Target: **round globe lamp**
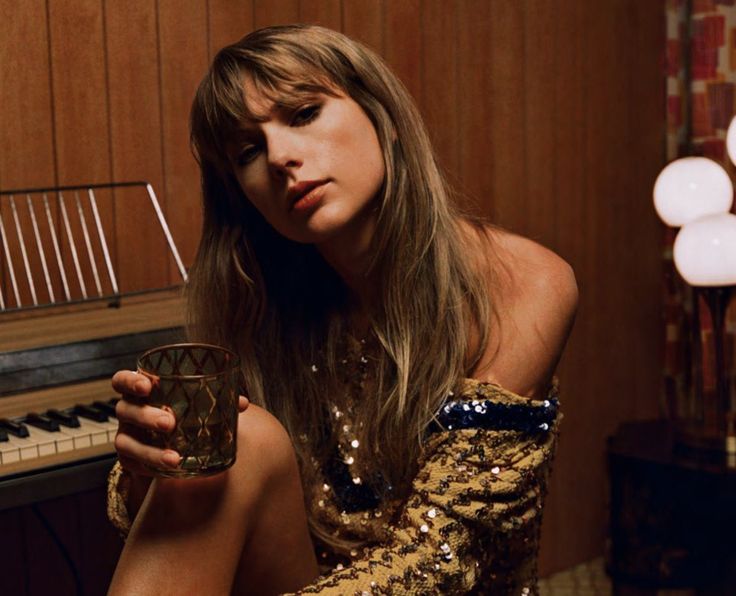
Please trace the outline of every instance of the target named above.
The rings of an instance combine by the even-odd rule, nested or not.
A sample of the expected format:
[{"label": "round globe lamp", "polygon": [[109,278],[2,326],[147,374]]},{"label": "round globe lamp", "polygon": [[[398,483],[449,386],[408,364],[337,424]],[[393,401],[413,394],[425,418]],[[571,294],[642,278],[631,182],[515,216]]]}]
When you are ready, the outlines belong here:
[{"label": "round globe lamp", "polygon": [[659,217],[670,227],[679,227],[707,215],[729,212],[733,202],[733,186],[725,169],[714,161],[703,157],[686,157],[671,162],[659,173],[654,186],[654,204]]}]

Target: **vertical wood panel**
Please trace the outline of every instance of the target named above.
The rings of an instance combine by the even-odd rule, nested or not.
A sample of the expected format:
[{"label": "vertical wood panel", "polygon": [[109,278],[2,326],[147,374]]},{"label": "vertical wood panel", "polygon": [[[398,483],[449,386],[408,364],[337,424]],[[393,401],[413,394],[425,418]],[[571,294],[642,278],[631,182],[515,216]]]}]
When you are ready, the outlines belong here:
[{"label": "vertical wood panel", "polygon": [[405,0],[401,2],[390,2],[385,5],[384,24],[384,55],[387,61],[399,78],[407,88],[417,104],[421,104],[422,99],[421,94],[422,83],[421,74],[421,50],[420,7],[419,0]]},{"label": "vertical wood panel", "polygon": [[[589,499],[587,495],[571,506],[570,493],[578,489],[577,476],[581,469],[578,457],[578,444],[575,438],[576,429],[586,424],[578,415],[578,399],[586,399],[583,388],[589,386],[588,367],[589,361],[588,346],[584,341],[587,285],[579,269],[582,255],[586,253],[586,244],[590,239],[583,221],[584,203],[592,199],[585,192],[584,174],[586,166],[584,109],[586,102],[584,73],[582,64],[586,49],[583,36],[586,16],[583,4],[578,2],[555,15],[553,19],[559,66],[544,101],[555,105],[558,118],[554,127],[555,136],[551,145],[545,148],[545,158],[556,160],[556,173],[553,193],[557,198],[555,205],[557,227],[555,248],[575,269],[581,293],[581,303],[577,324],[559,368],[559,373],[566,395],[564,428],[552,477],[544,520],[540,553],[540,571],[553,571],[569,565],[577,555],[568,545],[580,531],[575,509],[586,506],[581,502]],[[598,456],[599,467],[604,459]],[[559,545],[564,535],[564,546]]]},{"label": "vertical wood panel", "polygon": [[524,16],[522,3],[495,0],[489,4],[492,17],[490,28],[485,34],[490,36],[491,45],[489,68],[482,76],[489,78],[490,96],[485,99],[490,105],[490,120],[476,122],[476,126],[487,133],[482,150],[493,162],[494,171],[498,172],[493,183],[490,196],[481,197],[486,211],[492,203],[496,223],[508,227],[521,234],[527,234],[525,213],[526,175],[526,159],[524,137],[526,124],[523,98],[525,93],[524,86],[525,57],[524,52]]},{"label": "vertical wood panel", "polygon": [[299,0],[279,0],[275,2],[272,0],[254,0],[254,23],[256,28],[260,28],[268,26],[284,24],[291,24],[299,21]]},{"label": "vertical wood panel", "polygon": [[[493,17],[490,4],[484,0],[460,0],[458,4],[458,39],[457,43],[458,87],[458,97],[475,99],[463,103],[459,110],[457,131],[458,137],[458,175],[461,190],[466,194],[466,206],[472,206],[488,215],[493,213],[490,203],[496,177],[496,162],[490,159],[492,148],[489,127],[492,117],[491,103],[478,98],[492,98],[493,84],[489,76],[492,47],[489,33]],[[478,75],[486,72],[486,76]]]},{"label": "vertical wood panel", "polygon": [[[51,185],[55,182],[54,128],[53,124],[46,6],[44,0],[33,0],[25,3],[3,0],[0,5],[0,137],[0,185],[6,189]],[[9,207],[5,201],[1,213],[11,254],[20,256],[20,245]],[[13,262],[22,305],[30,305],[32,296],[21,259],[17,258]],[[17,305],[10,297],[10,281],[4,261],[0,266],[4,276],[3,295],[9,305]],[[21,229],[27,247],[33,240],[33,231],[26,217]],[[41,270],[40,261],[31,254],[32,271],[39,275]],[[17,204],[21,213],[25,212],[24,197],[15,197],[24,201]]]},{"label": "vertical wood panel", "polygon": [[208,5],[210,60],[217,51],[225,46],[237,41],[254,28],[254,9],[252,0],[209,0]]},{"label": "vertical wood panel", "polygon": [[342,31],[342,13],[340,0],[299,0],[299,21],[303,23],[316,24],[338,31]]},{"label": "vertical wood panel", "polygon": [[[163,196],[162,134],[160,115],[159,60],[157,41],[157,18],[155,2],[150,1],[133,3],[106,3],[107,62],[110,102],[113,177],[116,181],[145,180],[151,183],[162,200]],[[168,279],[166,248],[146,198],[139,191],[117,190],[115,210],[118,237],[126,249],[121,252],[118,265],[121,287],[132,290],[164,286]]]},{"label": "vertical wood panel", "polygon": [[[201,227],[200,192],[200,180],[198,168],[190,150],[188,116],[191,103],[197,87],[207,68],[208,59],[206,7],[198,0],[159,0],[159,41],[161,60],[161,82],[164,173],[168,222],[184,263],[191,263],[197,248]],[[173,284],[181,280],[179,274],[172,262],[169,282]]]},{"label": "vertical wood panel", "polygon": [[[54,104],[54,114],[58,180],[60,185],[109,182],[112,177],[110,156],[109,121],[107,89],[105,69],[103,9],[100,0],[73,0],[63,5],[53,2],[49,3],[50,49]],[[95,194],[105,236],[109,243],[112,258],[117,261],[112,194],[108,191],[99,191]],[[63,248],[65,272],[72,277],[74,267],[64,229],[59,223],[57,232]],[[85,279],[90,281],[94,278],[86,255],[81,261]],[[72,228],[75,239],[80,243],[83,236],[82,228],[72,218]],[[74,193],[65,193],[66,207],[74,210]],[[56,198],[51,196],[56,223],[61,221]],[[75,298],[83,297],[75,281],[71,286]],[[104,283],[105,293],[112,293],[112,284]],[[96,264],[100,271],[106,271],[105,266],[101,259]],[[57,280],[56,295],[62,296],[61,284]],[[80,197],[87,207],[88,197],[85,193]],[[46,254],[51,256],[53,248],[47,247]],[[88,208],[85,213],[91,217],[91,212]]]},{"label": "vertical wood panel", "polygon": [[459,146],[457,123],[459,104],[455,46],[457,31],[457,12],[455,3],[448,4],[443,0],[424,0],[421,6],[422,25],[421,29],[422,97],[422,110],[441,167],[451,178],[455,178],[458,169],[457,150]]},{"label": "vertical wood panel", "polygon": [[557,215],[559,200],[556,190],[556,175],[559,167],[558,152],[548,150],[555,145],[555,130],[565,126],[561,121],[554,90],[555,79],[561,68],[557,52],[558,39],[555,29],[559,8],[552,3],[541,0],[527,0],[524,5],[524,104],[525,118],[524,139],[526,170],[526,232],[530,237],[547,246],[554,246],[557,242]]},{"label": "vertical wood panel", "polygon": [[374,0],[370,2],[363,0],[342,0],[343,6],[343,32],[355,39],[369,46],[379,54],[383,52],[383,0]]}]

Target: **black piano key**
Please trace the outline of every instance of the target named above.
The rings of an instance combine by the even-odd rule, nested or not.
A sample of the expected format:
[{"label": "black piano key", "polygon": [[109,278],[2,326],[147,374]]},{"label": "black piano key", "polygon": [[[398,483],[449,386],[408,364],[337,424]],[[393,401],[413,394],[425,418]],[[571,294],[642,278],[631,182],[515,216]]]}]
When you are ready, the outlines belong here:
[{"label": "black piano key", "polygon": [[115,406],[107,402],[98,401],[94,401],[92,405],[96,408],[100,410],[109,416],[114,418],[116,417],[115,412]]},{"label": "black piano key", "polygon": [[47,415],[32,412],[27,414],[24,420],[26,424],[34,426],[49,432],[60,432],[59,422],[47,416]]},{"label": "black piano key", "polygon": [[91,405],[78,404],[73,407],[73,413],[78,416],[98,422],[105,422],[108,420],[108,416],[102,411]]},{"label": "black piano key", "polygon": [[66,410],[50,409],[46,411],[46,415],[54,420],[59,422],[60,425],[71,428],[79,428],[80,424],[77,416]]},{"label": "black piano key", "polygon": [[3,417],[0,421],[0,428],[4,429],[11,434],[18,437],[25,438],[29,437],[29,432],[27,427],[23,423],[12,420]]},{"label": "black piano key", "polygon": [[5,442],[9,441],[9,439],[7,431],[3,429],[0,429],[0,442]]}]

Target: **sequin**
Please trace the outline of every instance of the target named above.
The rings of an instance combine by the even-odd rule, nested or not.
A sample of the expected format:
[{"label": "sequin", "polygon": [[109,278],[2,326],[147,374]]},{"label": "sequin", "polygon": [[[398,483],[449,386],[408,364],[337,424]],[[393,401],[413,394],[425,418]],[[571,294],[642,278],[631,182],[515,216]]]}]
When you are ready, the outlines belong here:
[{"label": "sequin", "polygon": [[318,502],[318,506],[320,507],[324,507],[325,503],[326,502],[322,499],[321,498]]},{"label": "sequin", "polygon": [[318,372],[318,367],[314,364],[312,364],[311,367],[312,372]]},{"label": "sequin", "polygon": [[500,467],[496,466],[495,466],[491,469],[491,473],[495,474],[496,475],[500,473]]},{"label": "sequin", "polygon": [[433,518],[435,518],[437,514],[436,509],[432,508],[427,512],[428,517]]},{"label": "sequin", "polygon": [[361,484],[361,478],[359,477],[353,477],[352,479],[353,483],[357,485]]},{"label": "sequin", "polygon": [[343,564],[339,563],[341,564],[337,564],[336,568],[335,566],[336,571],[340,571],[344,569],[344,568]]},{"label": "sequin", "polygon": [[448,543],[442,543],[444,544],[440,545],[440,550],[444,553],[446,554],[450,552],[451,549]]},{"label": "sequin", "polygon": [[352,448],[358,448],[359,446],[359,441],[356,439],[355,439],[350,442]]},{"label": "sequin", "polygon": [[429,526],[426,524],[422,524],[420,527],[420,531],[423,533],[425,533],[429,532]]},{"label": "sequin", "polygon": [[348,465],[352,465],[354,462],[355,461],[353,456],[350,456],[345,459],[345,463]]}]

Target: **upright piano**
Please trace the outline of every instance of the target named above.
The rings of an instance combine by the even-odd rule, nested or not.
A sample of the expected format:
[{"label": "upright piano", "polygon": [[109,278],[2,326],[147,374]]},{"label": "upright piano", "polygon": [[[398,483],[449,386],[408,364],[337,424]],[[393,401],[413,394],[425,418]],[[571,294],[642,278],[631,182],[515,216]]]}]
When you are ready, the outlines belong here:
[{"label": "upright piano", "polygon": [[3,320],[0,326],[0,510],[16,507],[101,487],[114,460],[114,439],[118,423],[114,415],[115,396],[109,379],[116,370],[135,369],[136,357],[150,347],[183,340],[183,307],[179,291],[170,291],[122,299],[109,306],[101,302],[64,312],[38,313]]}]

